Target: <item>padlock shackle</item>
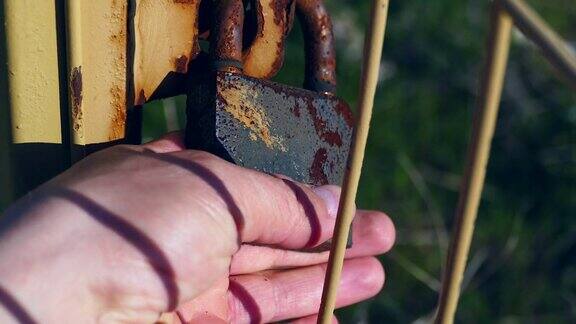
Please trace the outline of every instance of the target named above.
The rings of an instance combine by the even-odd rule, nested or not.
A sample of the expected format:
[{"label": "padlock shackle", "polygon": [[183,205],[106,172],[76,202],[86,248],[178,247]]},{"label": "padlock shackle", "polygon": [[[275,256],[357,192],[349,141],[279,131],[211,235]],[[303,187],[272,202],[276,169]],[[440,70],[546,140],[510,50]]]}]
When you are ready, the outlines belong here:
[{"label": "padlock shackle", "polygon": [[[334,47],[334,39],[331,20],[322,0],[296,0],[296,13],[301,24],[305,40],[305,73],[304,88],[321,93],[336,93],[336,55]],[[244,14],[243,0],[221,0],[215,1],[214,16],[214,31],[211,35],[211,53],[215,70],[242,73],[242,60],[243,56],[242,49]]]},{"label": "padlock shackle", "polygon": [[242,60],[242,45],[244,17],[244,8],[242,0],[220,0],[214,2],[213,32],[210,33],[210,41],[212,60],[215,69],[219,71],[227,71],[241,73],[243,69]]},{"label": "padlock shackle", "polygon": [[336,54],[334,46],[334,38],[331,20],[322,0],[296,0],[296,13],[301,24],[305,41],[305,73],[304,88],[321,93],[336,93]]}]

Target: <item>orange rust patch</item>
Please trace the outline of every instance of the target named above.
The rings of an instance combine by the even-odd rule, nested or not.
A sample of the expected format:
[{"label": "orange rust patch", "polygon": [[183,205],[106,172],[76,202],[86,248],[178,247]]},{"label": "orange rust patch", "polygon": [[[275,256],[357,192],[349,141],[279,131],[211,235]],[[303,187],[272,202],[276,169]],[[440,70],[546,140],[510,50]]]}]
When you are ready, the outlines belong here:
[{"label": "orange rust patch", "polygon": [[139,94],[135,103],[135,105],[142,105],[147,102],[146,101],[147,99],[145,93],[143,89],[140,89],[140,90]]},{"label": "orange rust patch", "polygon": [[290,21],[289,17],[293,10],[293,6],[295,2],[292,0],[274,0],[270,2],[270,6],[274,15],[274,23],[277,25],[285,24]]},{"label": "orange rust patch", "polygon": [[83,117],[82,110],[82,89],[83,85],[82,78],[81,66],[73,68],[71,72],[69,81],[70,95],[72,102],[72,109],[73,129],[76,131],[80,130],[82,122]]},{"label": "orange rust patch", "polygon": [[231,88],[224,88],[219,94],[220,98],[224,101],[224,110],[230,114],[237,120],[242,123],[245,127],[251,131],[250,138],[255,140],[257,138],[261,140],[268,148],[272,149],[277,148],[285,152],[286,148],[283,144],[283,139],[271,134],[269,123],[262,107],[257,106],[254,102],[248,99],[246,95],[247,89],[238,89],[230,87]]},{"label": "orange rust patch", "polygon": [[123,91],[121,88],[116,85],[110,88],[110,92],[112,97],[111,102],[113,109],[110,127],[109,130],[109,140],[114,140],[123,137],[125,126],[126,119],[125,98]]},{"label": "orange rust patch", "polygon": [[[134,9],[133,23],[134,42],[133,63],[133,92],[129,94],[134,100],[136,104],[142,104],[157,91],[167,76],[173,72],[184,74],[188,72],[188,63],[194,59],[201,51],[198,41],[199,23],[199,10],[201,3],[208,3],[213,1],[189,0],[170,0],[166,1],[150,0],[138,0]],[[212,16],[203,12],[203,16]]]},{"label": "orange rust patch", "polygon": [[[111,109],[109,113],[109,117],[108,140],[116,140],[124,137],[126,114],[126,84],[125,77],[121,78],[116,77],[109,89],[110,95],[110,103]],[[118,28],[111,34],[110,39],[111,44],[115,49],[116,56],[113,60],[114,71],[126,71],[126,55],[127,33],[125,25],[125,17],[121,14],[118,15],[113,17],[124,23],[122,27]],[[118,4],[114,4],[114,6],[118,5],[117,13],[123,13],[127,12],[126,2],[122,2]]]},{"label": "orange rust patch", "polygon": [[294,15],[295,0],[260,0],[258,3],[258,32],[251,45],[244,53],[244,70],[245,74],[254,77],[268,79],[272,77],[276,74],[283,64],[284,58],[285,39],[291,28]]},{"label": "orange rust patch", "polygon": [[188,69],[188,59],[186,55],[181,55],[174,59],[174,67],[176,72],[179,73],[186,73]]}]

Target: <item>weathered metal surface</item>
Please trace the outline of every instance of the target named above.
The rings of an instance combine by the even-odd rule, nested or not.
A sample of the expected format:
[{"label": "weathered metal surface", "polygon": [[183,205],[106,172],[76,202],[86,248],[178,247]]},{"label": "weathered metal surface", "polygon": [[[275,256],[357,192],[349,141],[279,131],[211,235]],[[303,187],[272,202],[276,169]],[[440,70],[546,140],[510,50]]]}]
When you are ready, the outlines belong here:
[{"label": "weathered metal surface", "polygon": [[[284,60],[284,50],[286,38],[292,27],[295,14],[295,0],[248,0],[243,3],[226,0],[213,2],[196,0],[182,1],[168,1],[136,0],[132,25],[134,45],[133,80],[133,100],[135,105],[140,105],[148,101],[182,94],[186,91],[183,85],[188,77],[195,79],[196,75],[186,75],[189,64],[201,54],[199,39],[206,40],[211,39],[212,35],[222,33],[221,29],[230,28],[233,23],[246,18],[247,22],[244,29],[229,29],[237,34],[229,37],[242,37],[244,43],[241,49],[235,49],[233,61],[242,62],[244,74],[259,78],[271,78],[280,70]],[[212,12],[215,7],[230,8],[230,12],[220,12],[220,17],[214,18]]]},{"label": "weathered metal surface", "polygon": [[254,16],[253,21],[250,21],[250,25],[254,25],[253,38],[248,48],[244,52],[243,56],[244,68],[244,73],[250,76],[268,79],[274,76],[281,69],[284,59],[284,54],[285,40],[292,27],[295,5],[295,0],[252,0],[253,10],[250,11]]},{"label": "weathered metal surface", "polygon": [[215,67],[219,69],[234,68],[238,71],[242,69],[243,26],[244,20],[244,7],[242,1],[236,0],[222,0],[215,5],[214,12],[214,23],[212,31],[211,47],[210,51],[213,55]]},{"label": "weathered metal surface", "polygon": [[7,68],[9,91],[13,143],[62,143],[61,128],[60,99],[56,23],[56,10],[55,1],[6,0],[3,4],[4,8],[4,21],[6,32],[7,63]]},{"label": "weathered metal surface", "polygon": [[72,141],[75,146],[83,146],[91,144],[111,142],[124,138],[127,104],[127,80],[128,0],[105,0],[101,1],[83,0],[67,0],[67,6],[68,66],[69,70],[68,79],[70,110],[72,129]]},{"label": "weathered metal surface", "polygon": [[334,39],[331,20],[322,0],[296,0],[296,13],[301,24],[305,40],[305,48],[306,62],[304,87],[314,91],[334,93],[336,88],[336,55],[334,47]]},{"label": "weathered metal surface", "polygon": [[65,52],[58,48],[64,36],[61,29],[62,24],[63,8],[61,1],[38,2],[26,0],[6,0],[0,3],[0,19],[2,23],[0,30],[0,62],[6,68],[0,68],[0,153],[0,208],[57,174],[68,166],[69,154],[67,147],[61,144],[67,140],[66,107],[66,97],[62,94],[61,82],[66,72],[58,66],[65,63]]},{"label": "weathered metal surface", "polygon": [[134,103],[139,106],[149,100],[163,81],[172,73],[183,74],[187,72],[189,62],[195,58],[200,51],[198,41],[200,0],[179,1],[167,0],[136,0],[133,23],[134,53],[133,71],[134,89]]},{"label": "weathered metal surface", "polygon": [[[188,96],[188,113],[187,142],[190,147],[209,151],[237,164],[265,172],[282,174],[302,182],[317,185],[341,183],[347,157],[352,129],[352,116],[347,104],[327,92],[335,89],[335,56],[330,21],[320,1],[300,7],[301,20],[308,30],[323,32],[321,36],[308,38],[307,50],[324,51],[320,53],[310,53],[306,56],[309,78],[313,80],[307,84],[311,91],[287,86],[243,75],[242,62],[244,8],[241,0],[220,1],[214,9],[215,24],[212,31],[211,57],[213,72],[203,79],[196,76]],[[321,16],[324,22],[318,24],[310,21]],[[207,70],[199,68],[200,73]]]},{"label": "weathered metal surface", "polygon": [[228,72],[216,72],[215,78],[196,88],[190,93],[188,102],[189,112],[187,142],[193,148],[207,150],[239,165],[270,173],[282,174],[302,182],[315,185],[332,184],[340,184],[344,173],[353,125],[352,115],[346,103],[334,96],[322,94]]}]

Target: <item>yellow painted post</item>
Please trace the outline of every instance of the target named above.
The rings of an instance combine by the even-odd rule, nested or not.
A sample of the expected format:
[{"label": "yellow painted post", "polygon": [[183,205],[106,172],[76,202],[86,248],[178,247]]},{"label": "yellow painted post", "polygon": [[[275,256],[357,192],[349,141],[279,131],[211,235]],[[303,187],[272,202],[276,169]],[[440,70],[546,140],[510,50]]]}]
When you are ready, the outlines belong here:
[{"label": "yellow painted post", "polygon": [[12,113],[13,143],[61,143],[62,139],[60,119],[60,109],[56,29],[55,1],[5,0],[5,18],[6,29],[8,74]]},{"label": "yellow painted post", "polygon": [[73,155],[72,159],[77,160],[94,149],[123,139],[125,134],[126,112],[129,105],[127,98],[128,80],[127,76],[128,72],[127,58],[128,54],[128,0],[67,0],[66,7],[68,59],[68,83]]},{"label": "yellow painted post", "polygon": [[[3,129],[3,136],[10,136],[10,144],[2,143],[2,147],[9,145],[10,154],[6,154],[1,163],[10,168],[8,176],[2,176],[2,182],[9,183],[5,190],[12,193],[3,195],[5,201],[23,194],[67,167],[67,153],[62,144],[63,138],[60,94],[57,25],[57,1],[9,0],[3,0],[2,5],[2,18],[5,28],[5,38],[3,38],[6,54],[2,61],[3,66],[2,73],[5,78],[6,99],[3,103],[3,110],[2,116],[9,120],[11,129],[9,134]],[[8,120],[0,127],[7,127]]]}]

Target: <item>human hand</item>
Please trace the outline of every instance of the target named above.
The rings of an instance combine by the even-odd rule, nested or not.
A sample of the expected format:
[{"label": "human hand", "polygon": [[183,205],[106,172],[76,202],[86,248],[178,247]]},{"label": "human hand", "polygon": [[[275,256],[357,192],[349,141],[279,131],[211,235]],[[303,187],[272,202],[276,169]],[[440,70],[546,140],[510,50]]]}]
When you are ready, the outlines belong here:
[{"label": "human hand", "polygon": [[[328,252],[301,252],[317,247],[331,237],[336,215],[339,191],[334,185],[314,188],[280,177],[264,174],[236,166],[205,152],[184,150],[179,136],[171,135],[160,140],[141,146],[118,146],[93,154],[21,200],[5,213],[6,218],[13,219],[0,235],[0,322],[5,323],[15,319],[23,322],[60,323],[119,322],[142,323],[157,321],[162,312],[173,311],[161,317],[167,322],[220,323],[255,323],[294,319],[299,323],[314,322],[319,305]],[[339,308],[374,296],[383,286],[384,273],[380,263],[372,256],[390,250],[395,238],[393,223],[381,212],[358,211],[353,227],[354,245],[347,252],[337,302]]]}]

